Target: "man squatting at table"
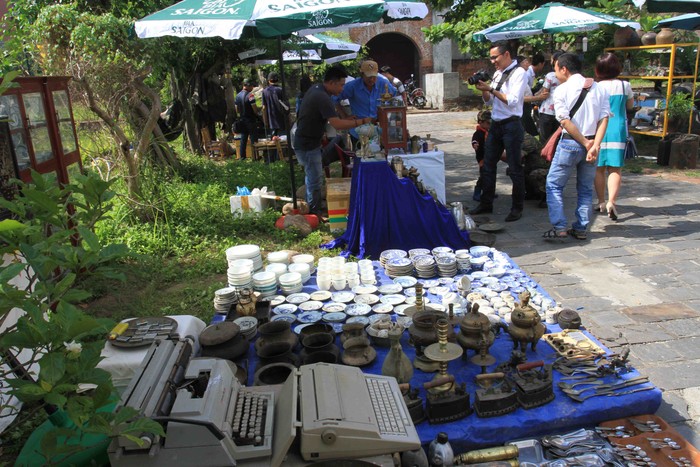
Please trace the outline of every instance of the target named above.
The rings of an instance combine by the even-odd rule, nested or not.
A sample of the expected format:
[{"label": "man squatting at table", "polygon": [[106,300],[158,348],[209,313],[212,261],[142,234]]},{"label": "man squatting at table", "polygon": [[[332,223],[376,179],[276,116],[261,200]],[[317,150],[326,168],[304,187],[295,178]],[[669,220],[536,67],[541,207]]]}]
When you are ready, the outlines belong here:
[{"label": "man squatting at table", "polygon": [[512,200],[511,211],[505,219],[507,223],[521,218],[524,205],[525,193],[524,171],[521,161],[521,149],[524,137],[524,131],[521,120],[527,83],[526,72],[511,56],[508,43],[503,40],[494,43],[490,50],[490,60],[494,63],[496,70],[490,84],[480,80],[475,87],[482,92],[482,98],[485,104],[492,104],[492,123],[486,142],[483,171],[483,191],[479,205],[470,211],[470,214],[492,213],[496,182],[497,166],[504,148],[512,185]]},{"label": "man squatting at table", "polygon": [[322,166],[322,152],[321,143],[327,121],[335,130],[348,130],[373,121],[372,117],[358,118],[341,118],[337,115],[335,105],[330,96],[336,96],[342,92],[347,74],[343,68],[333,66],[327,70],[322,83],[315,84],[307,91],[302,102],[297,119],[297,127],[293,141],[293,146],[298,160],[305,170],[306,197],[310,212],[320,218],[322,214],[322,198],[321,193],[324,177]]},{"label": "man squatting at table", "polygon": [[[339,114],[342,118],[346,116],[338,102],[345,99],[349,101],[351,110],[354,117],[359,119],[369,117],[376,121],[377,117],[377,109],[382,96],[387,90],[394,97],[397,93],[397,89],[391,84],[387,78],[379,74],[378,64],[374,61],[370,60],[365,60],[360,66],[361,76],[352,80],[347,83],[342,91],[334,100],[338,104]],[[351,128],[350,133],[354,146],[358,140],[358,136],[355,130]]]}]

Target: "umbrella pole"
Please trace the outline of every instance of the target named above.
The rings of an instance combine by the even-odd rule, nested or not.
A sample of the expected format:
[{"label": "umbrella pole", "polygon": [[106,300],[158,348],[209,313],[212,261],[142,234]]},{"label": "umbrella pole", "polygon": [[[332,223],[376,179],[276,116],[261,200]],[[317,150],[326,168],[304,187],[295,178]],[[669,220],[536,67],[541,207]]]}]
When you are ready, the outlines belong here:
[{"label": "umbrella pole", "polygon": [[[292,195],[293,209],[297,210],[297,201],[295,181],[294,163],[292,155],[292,151],[290,151],[288,155],[288,160],[290,171]],[[280,77],[282,84],[282,89],[285,90],[285,79],[283,59],[283,49],[281,36],[277,36],[278,50],[278,60],[280,73]],[[287,144],[288,148],[292,149],[292,144],[289,123],[288,118],[285,122],[285,129],[287,137]]]}]

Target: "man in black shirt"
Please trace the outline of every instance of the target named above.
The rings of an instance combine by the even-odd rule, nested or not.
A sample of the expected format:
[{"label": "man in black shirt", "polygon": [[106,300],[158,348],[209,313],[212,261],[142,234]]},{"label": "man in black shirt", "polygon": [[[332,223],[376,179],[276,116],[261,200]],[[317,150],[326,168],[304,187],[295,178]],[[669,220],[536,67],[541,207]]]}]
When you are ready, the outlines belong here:
[{"label": "man in black shirt", "polygon": [[331,67],[326,72],[323,83],[313,85],[306,93],[302,102],[297,119],[293,145],[297,158],[305,170],[306,196],[310,212],[320,217],[322,213],[321,200],[321,192],[324,178],[322,166],[322,153],[321,144],[326,121],[337,130],[345,130],[358,127],[363,124],[373,122],[371,117],[361,119],[353,118],[341,119],[337,114],[331,96],[336,96],[342,92],[347,72],[341,67]]},{"label": "man in black shirt", "polygon": [[257,117],[254,107],[255,101],[255,97],[252,91],[255,85],[252,79],[247,78],[243,80],[243,90],[236,96],[235,103],[236,109],[241,120],[241,129],[240,159],[246,159],[247,147],[249,136],[253,145],[257,140],[256,128],[257,124]]}]

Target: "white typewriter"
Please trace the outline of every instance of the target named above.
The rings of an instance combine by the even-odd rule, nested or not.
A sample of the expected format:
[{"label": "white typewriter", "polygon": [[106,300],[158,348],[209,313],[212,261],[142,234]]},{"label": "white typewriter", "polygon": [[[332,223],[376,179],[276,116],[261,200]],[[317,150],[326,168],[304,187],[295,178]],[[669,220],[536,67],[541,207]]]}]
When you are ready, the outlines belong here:
[{"label": "white typewriter", "polygon": [[[191,358],[190,342],[165,340],[154,343],[122,397],[119,407],[128,406],[162,424],[166,433],[164,438],[143,435],[141,445],[122,437],[113,440],[108,450],[112,466],[180,466],[195,465],[199,467],[231,465],[258,466],[308,465],[303,461],[314,461],[328,459],[367,458],[420,448],[420,441],[395,379],[378,375],[365,375],[358,368],[321,363],[303,366],[293,372],[281,386],[243,387],[235,377],[236,366],[225,360],[210,358]],[[298,434],[300,439],[298,453],[289,450]]]}]

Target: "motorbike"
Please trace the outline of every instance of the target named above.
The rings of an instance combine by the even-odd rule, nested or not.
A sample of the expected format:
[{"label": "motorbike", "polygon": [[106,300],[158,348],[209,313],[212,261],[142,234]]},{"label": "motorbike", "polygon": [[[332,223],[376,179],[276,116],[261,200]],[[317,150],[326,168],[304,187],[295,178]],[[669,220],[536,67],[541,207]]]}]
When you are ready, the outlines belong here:
[{"label": "motorbike", "polygon": [[421,109],[425,107],[427,102],[424,91],[420,87],[416,87],[413,74],[411,74],[410,78],[405,81],[404,84],[408,101],[406,105],[411,105],[416,108]]}]

